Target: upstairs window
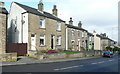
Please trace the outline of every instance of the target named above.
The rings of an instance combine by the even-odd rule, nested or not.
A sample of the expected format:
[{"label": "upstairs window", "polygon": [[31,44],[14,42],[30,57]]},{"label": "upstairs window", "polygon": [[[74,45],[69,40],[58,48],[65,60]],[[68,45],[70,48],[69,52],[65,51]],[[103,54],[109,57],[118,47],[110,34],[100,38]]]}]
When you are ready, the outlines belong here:
[{"label": "upstairs window", "polygon": [[40,28],[45,28],[45,19],[44,18],[40,18]]},{"label": "upstairs window", "polygon": [[44,46],[45,44],[45,35],[40,35],[40,46]]},{"label": "upstairs window", "polygon": [[92,37],[89,37],[89,41],[92,41]]},{"label": "upstairs window", "polygon": [[82,32],[82,37],[84,37],[84,32]]},{"label": "upstairs window", "polygon": [[57,22],[57,31],[61,31],[61,23],[59,22]]}]

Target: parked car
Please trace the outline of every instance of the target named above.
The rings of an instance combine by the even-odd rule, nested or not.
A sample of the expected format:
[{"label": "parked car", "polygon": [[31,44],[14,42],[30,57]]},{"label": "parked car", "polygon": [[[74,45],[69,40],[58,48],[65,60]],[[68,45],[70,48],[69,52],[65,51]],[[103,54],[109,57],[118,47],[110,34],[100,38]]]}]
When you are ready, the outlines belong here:
[{"label": "parked car", "polygon": [[113,57],[113,52],[109,51],[104,51],[103,53],[103,57],[111,57],[109,58]]}]

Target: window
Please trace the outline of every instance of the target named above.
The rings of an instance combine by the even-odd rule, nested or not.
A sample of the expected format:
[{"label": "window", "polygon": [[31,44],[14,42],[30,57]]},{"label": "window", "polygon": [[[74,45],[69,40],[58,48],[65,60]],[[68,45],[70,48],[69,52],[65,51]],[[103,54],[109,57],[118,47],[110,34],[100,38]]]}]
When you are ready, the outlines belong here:
[{"label": "window", "polygon": [[82,32],[82,37],[84,37],[84,32]]},{"label": "window", "polygon": [[40,46],[44,46],[45,44],[45,35],[40,35]]},{"label": "window", "polygon": [[80,32],[78,30],[78,38],[80,36]]},{"label": "window", "polygon": [[45,19],[44,18],[40,18],[40,28],[45,28]]},{"label": "window", "polygon": [[74,31],[72,29],[72,36],[74,36]]},{"label": "window", "polygon": [[92,37],[89,37],[89,41],[92,41]]},{"label": "window", "polygon": [[75,42],[75,40],[71,40],[72,46]]},{"label": "window", "polygon": [[57,31],[61,31],[61,23],[59,22],[57,22]]},{"label": "window", "polygon": [[57,45],[61,45],[61,36],[57,36]]}]

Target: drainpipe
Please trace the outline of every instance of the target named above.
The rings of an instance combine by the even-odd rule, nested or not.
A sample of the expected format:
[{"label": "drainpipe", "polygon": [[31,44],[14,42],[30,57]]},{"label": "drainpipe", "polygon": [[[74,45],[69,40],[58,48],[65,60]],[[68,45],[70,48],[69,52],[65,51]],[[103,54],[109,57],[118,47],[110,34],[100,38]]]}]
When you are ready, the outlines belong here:
[{"label": "drainpipe", "polygon": [[21,14],[21,27],[22,25],[21,30],[21,41],[23,44],[23,25],[24,23],[23,18],[23,14],[27,13],[28,12],[24,12],[22,13]]}]

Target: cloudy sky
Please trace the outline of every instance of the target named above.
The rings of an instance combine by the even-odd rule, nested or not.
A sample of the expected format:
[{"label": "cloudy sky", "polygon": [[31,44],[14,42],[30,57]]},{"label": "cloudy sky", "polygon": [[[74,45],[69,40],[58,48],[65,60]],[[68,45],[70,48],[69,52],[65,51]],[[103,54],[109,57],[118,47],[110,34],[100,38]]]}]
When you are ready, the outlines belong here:
[{"label": "cloudy sky", "polygon": [[[74,25],[77,26],[78,22],[81,21],[82,21],[83,26],[82,27],[86,29],[90,32],[93,32],[94,29],[98,34],[103,33],[107,33],[108,37],[110,37],[112,39],[117,41],[118,39],[118,4],[119,0],[43,0],[44,6],[44,10],[50,12],[51,14],[52,10],[54,4],[57,5],[58,11],[58,17],[59,17],[64,20],[65,20],[67,24],[68,22],[70,17],[72,17],[74,22]],[[37,8],[37,3],[38,5],[39,0],[0,0],[0,1],[4,1],[5,2],[5,6],[9,12],[11,2],[14,1],[27,5],[32,7]]]}]

